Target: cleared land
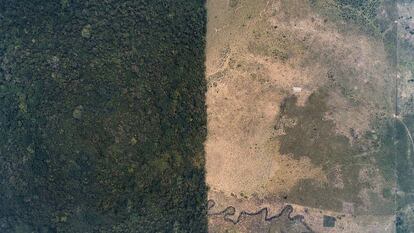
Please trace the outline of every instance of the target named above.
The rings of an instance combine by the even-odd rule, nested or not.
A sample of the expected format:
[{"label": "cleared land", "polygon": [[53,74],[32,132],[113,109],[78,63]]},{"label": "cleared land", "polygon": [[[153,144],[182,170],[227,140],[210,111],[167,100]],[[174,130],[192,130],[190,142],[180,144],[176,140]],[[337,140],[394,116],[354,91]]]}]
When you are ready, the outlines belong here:
[{"label": "cleared land", "polygon": [[[207,182],[210,187],[209,196],[216,203],[209,213],[218,213],[230,206],[234,207],[232,214],[224,216],[210,215],[210,232],[221,232],[228,228],[244,232],[266,231],[270,228],[254,228],[268,224],[263,216],[253,221],[245,216],[246,221],[234,224],[222,219],[232,217],[237,218],[242,212],[255,213],[264,208],[269,209],[269,216],[277,215],[287,203],[293,205],[293,213],[304,215],[303,220],[310,229],[317,232],[393,232],[394,228],[396,191],[400,183],[398,179],[396,149],[401,132],[395,127],[397,62],[396,31],[397,5],[388,2],[372,1],[363,2],[318,0],[313,1],[261,0],[252,1],[236,0],[225,1],[211,0],[207,2],[208,17],[206,63],[208,89],[207,93],[208,135],[205,143]],[[323,216],[333,216],[336,220],[334,226]],[[297,232],[304,223],[299,220]]]}]

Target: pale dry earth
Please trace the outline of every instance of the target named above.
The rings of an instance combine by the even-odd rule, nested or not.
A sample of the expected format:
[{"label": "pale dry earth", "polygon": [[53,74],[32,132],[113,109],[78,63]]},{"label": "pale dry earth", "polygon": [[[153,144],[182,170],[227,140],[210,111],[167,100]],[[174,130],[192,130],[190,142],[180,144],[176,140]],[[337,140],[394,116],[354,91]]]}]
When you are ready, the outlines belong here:
[{"label": "pale dry earth", "polygon": [[[297,119],[281,117],[281,105],[286,97],[297,96],[297,106],[305,106],[310,95],[323,88],[328,89],[327,108],[322,120],[334,122],[335,134],[345,136],[351,145],[364,134],[371,131],[374,118],[394,115],[393,103],[395,74],[389,64],[383,43],[357,30],[343,30],[337,22],[331,22],[310,7],[307,1],[293,0],[207,0],[208,17],[206,73],[209,90],[206,95],[208,119],[208,137],[205,144],[206,158],[207,182],[210,188],[209,197],[217,203],[213,210],[219,211],[233,205],[238,212],[242,210],[254,212],[266,206],[276,214],[288,202],[283,198],[301,181],[310,179],[322,185],[330,185],[340,189],[344,187],[341,166],[333,164],[330,172],[325,171],[321,164],[314,164],[306,154],[301,154],[299,159],[291,154],[280,154],[280,137],[286,134],[284,127],[277,127],[277,121],[287,127],[297,126]],[[303,215],[307,224],[316,232],[393,232],[393,215],[373,215],[365,214],[355,215],[353,204],[344,201],[342,211],[334,211],[321,208],[311,208],[299,203],[293,203],[294,213]],[[366,170],[359,170],[359,182],[373,182],[373,192],[381,192],[385,182],[372,165],[367,163]],[[322,227],[323,215],[341,216],[334,228]],[[363,189],[359,194],[368,212],[371,206],[368,191]],[[210,219],[210,224],[223,224],[223,230],[226,224]],[[308,193],[317,199],[318,193]]]}]

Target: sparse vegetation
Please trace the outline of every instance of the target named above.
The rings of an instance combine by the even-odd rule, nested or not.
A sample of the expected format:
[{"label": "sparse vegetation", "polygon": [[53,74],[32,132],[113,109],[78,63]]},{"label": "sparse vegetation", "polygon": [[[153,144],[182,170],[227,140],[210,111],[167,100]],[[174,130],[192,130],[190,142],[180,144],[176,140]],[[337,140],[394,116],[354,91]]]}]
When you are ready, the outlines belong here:
[{"label": "sparse vegetation", "polygon": [[[351,145],[348,139],[344,136],[336,134],[334,128],[334,122],[328,120],[324,120],[324,114],[327,110],[327,106],[325,102],[327,97],[327,88],[322,88],[310,96],[307,103],[304,107],[297,106],[295,97],[287,98],[281,107],[281,114],[280,118],[286,117],[296,119],[297,123],[294,127],[285,127],[286,134],[280,137],[281,143],[280,150],[281,154],[292,154],[298,159],[302,156],[309,157],[313,163],[323,168],[326,174],[330,174],[328,180],[333,178],[333,168],[338,165],[342,170],[343,188],[336,188],[332,182],[323,184],[314,180],[304,180],[298,183],[296,187],[292,189],[289,195],[289,200],[309,206],[342,211],[342,200],[360,205],[364,204],[359,195],[362,189],[370,186],[369,182],[360,181],[360,171],[364,168],[370,168],[370,166],[378,166],[384,177],[387,181],[387,187],[395,183],[394,174],[393,137],[392,132],[381,136],[380,142],[366,136],[360,143]],[[392,199],[383,200],[375,206],[370,206],[371,213],[378,214],[392,214]],[[382,193],[376,193],[372,192],[372,197],[382,195]],[[315,197],[315,193],[320,194]],[[357,156],[361,154],[365,156]]]},{"label": "sparse vegetation", "polygon": [[[376,36],[383,36],[383,32],[387,30],[389,27],[393,27],[393,22],[396,17],[395,6],[395,2],[386,0],[362,0],[364,1],[356,0],[310,0],[311,5],[317,10],[332,20],[339,20],[351,23],[366,33]],[[386,14],[384,15],[378,15],[382,9]]]},{"label": "sparse vegetation", "polygon": [[229,6],[231,7],[235,7],[239,4],[239,0],[229,0]]}]

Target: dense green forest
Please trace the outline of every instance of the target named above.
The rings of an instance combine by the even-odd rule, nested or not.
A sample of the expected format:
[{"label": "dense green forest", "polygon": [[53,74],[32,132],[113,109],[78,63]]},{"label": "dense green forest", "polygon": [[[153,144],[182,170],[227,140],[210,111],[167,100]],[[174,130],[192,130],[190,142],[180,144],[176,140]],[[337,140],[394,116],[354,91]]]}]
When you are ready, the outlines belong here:
[{"label": "dense green forest", "polygon": [[0,0],[0,232],[86,232],[205,232],[207,228],[206,209],[206,186],[204,182],[204,152],[203,145],[206,135],[206,113],[204,96],[206,89],[204,77],[204,55],[206,14],[202,0]]}]

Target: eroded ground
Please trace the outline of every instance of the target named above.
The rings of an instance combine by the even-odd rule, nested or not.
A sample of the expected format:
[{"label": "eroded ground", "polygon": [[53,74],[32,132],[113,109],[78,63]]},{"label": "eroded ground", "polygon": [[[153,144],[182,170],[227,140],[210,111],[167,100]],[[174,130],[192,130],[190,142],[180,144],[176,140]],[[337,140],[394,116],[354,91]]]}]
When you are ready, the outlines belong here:
[{"label": "eroded ground", "polygon": [[[397,114],[407,107],[410,90],[399,81],[397,73],[398,56],[397,35],[409,41],[413,34],[404,25],[409,24],[410,11],[401,4],[384,1],[367,1],[356,3],[351,1],[317,0],[310,1],[288,0],[208,0],[207,4],[208,16],[206,69],[208,86],[207,98],[208,126],[208,137],[205,144],[206,154],[207,183],[210,187],[209,198],[216,204],[210,208],[210,232],[236,231],[248,232],[394,232],[396,203],[399,190],[397,149],[399,128],[395,127]],[[287,216],[283,211],[287,204],[293,207],[289,216],[303,215],[303,218],[284,217],[267,220],[272,216]],[[257,213],[265,207],[269,214],[246,215],[242,213]],[[398,14],[404,10],[407,20],[403,22]],[[222,213],[227,207],[232,207],[230,214]],[[397,26],[409,31],[397,33]],[[398,85],[405,86],[396,94]]]}]

